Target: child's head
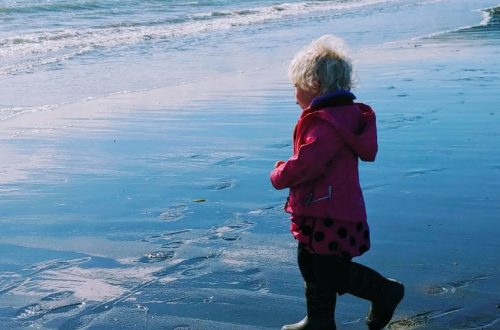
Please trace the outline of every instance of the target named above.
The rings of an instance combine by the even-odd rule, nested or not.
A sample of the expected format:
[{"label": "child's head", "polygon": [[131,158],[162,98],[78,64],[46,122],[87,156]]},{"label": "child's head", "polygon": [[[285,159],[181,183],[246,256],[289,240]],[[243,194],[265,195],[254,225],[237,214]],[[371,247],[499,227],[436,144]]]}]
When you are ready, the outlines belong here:
[{"label": "child's head", "polygon": [[343,40],[332,35],[324,35],[314,41],[296,54],[289,67],[289,75],[292,82],[296,88],[306,91],[321,95],[338,90],[350,90],[352,86],[352,65],[347,53]]}]

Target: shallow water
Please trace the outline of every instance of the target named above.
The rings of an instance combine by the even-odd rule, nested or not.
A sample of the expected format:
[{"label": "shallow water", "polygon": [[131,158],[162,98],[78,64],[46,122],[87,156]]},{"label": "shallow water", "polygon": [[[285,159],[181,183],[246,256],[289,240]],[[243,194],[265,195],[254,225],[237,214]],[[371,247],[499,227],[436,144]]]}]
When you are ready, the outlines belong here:
[{"label": "shallow water", "polygon": [[[29,1],[0,1],[0,82],[2,89],[0,104],[0,120],[26,113],[50,110],[63,104],[80,101],[93,97],[181,84],[230,72],[249,71],[259,67],[267,69],[282,65],[303,45],[320,34],[331,33],[342,35],[354,49],[451,30],[461,27],[477,25],[482,18],[478,9],[496,5],[496,1],[450,1],[404,0],[293,1],[286,2],[266,1],[122,1],[81,1],[51,0],[43,3]],[[421,17],[428,17],[423,25]]]},{"label": "shallow water", "polygon": [[[202,67],[216,54],[209,52],[198,64],[205,78],[172,86],[61,105],[57,95],[54,107],[1,121],[2,171],[0,175],[0,324],[7,329],[35,328],[50,329],[274,329],[301,318],[304,311],[301,280],[294,260],[295,247],[282,206],[286,193],[272,190],[267,177],[274,161],[290,155],[290,133],[298,113],[285,71],[291,53],[318,34],[318,24],[299,23],[290,29],[252,27],[250,36],[241,31],[215,48],[208,43],[195,46],[197,51],[211,50],[227,56],[228,62],[216,61],[215,69]],[[380,153],[375,164],[362,164],[361,173],[373,237],[373,249],[358,260],[406,283],[406,296],[389,329],[497,329],[500,323],[499,298],[498,235],[500,156],[496,150],[499,140],[499,49],[495,16],[484,26],[456,28],[478,24],[483,18],[480,12],[469,12],[478,2],[462,1],[450,11],[446,0],[417,6],[405,5],[360,12],[367,17],[345,38],[358,41],[353,50],[360,82],[355,92],[360,100],[373,105],[378,115]],[[348,296],[339,298],[336,316],[339,329],[362,329],[367,303]],[[407,11],[429,13],[440,8],[447,13],[462,13],[463,24],[455,24],[456,15],[430,16],[452,32],[438,33],[432,23],[417,30]],[[26,80],[34,91],[26,104],[45,97],[34,77],[52,77],[52,72],[42,70],[31,75],[4,76],[18,94],[23,87],[16,82]],[[361,21],[357,13],[323,21],[325,32],[349,21]],[[398,30],[377,24],[406,17]],[[81,90],[69,95],[67,101],[95,95]],[[116,67],[135,58],[129,55],[116,59]],[[92,71],[115,58],[92,63]],[[170,72],[176,78],[185,68],[180,66]],[[60,76],[76,72],[65,66]],[[177,64],[191,62],[179,55]],[[377,34],[377,41],[362,42]],[[148,88],[140,83],[135,89]]]}]

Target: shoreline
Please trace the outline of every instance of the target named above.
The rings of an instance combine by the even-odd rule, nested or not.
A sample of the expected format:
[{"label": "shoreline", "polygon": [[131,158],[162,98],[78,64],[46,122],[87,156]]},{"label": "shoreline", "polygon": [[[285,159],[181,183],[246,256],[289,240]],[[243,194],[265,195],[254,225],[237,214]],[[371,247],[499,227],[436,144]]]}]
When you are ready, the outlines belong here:
[{"label": "shoreline", "polygon": [[[126,63],[127,54],[114,59],[128,69],[121,69],[115,73],[131,84],[117,84],[117,81],[111,80],[107,84],[120,86],[112,89],[104,88],[92,90],[91,85],[99,86],[100,81],[107,81],[110,77],[100,77],[99,72],[103,69],[95,63],[90,62],[90,68],[68,65],[66,76],[56,73],[61,69],[57,69],[12,76],[10,82],[4,75],[6,86],[20,86],[17,91],[6,88],[3,110],[30,112],[84,102],[86,98],[106,98],[117,94],[167,87],[171,86],[170,80],[155,79],[159,70],[163,70],[166,64],[183,85],[199,78],[196,73],[215,75],[225,75],[228,69],[234,74],[242,70],[253,70],[252,66],[247,66],[246,61],[251,62],[257,59],[259,63],[267,63],[270,56],[259,47],[252,49],[230,39],[222,42],[222,48],[235,50],[218,54],[228,61],[222,64],[214,60],[220,50],[201,43],[201,51],[207,52],[208,61],[192,51],[175,55],[166,53],[160,58],[151,58],[152,63],[146,62],[139,66],[134,51],[127,55],[134,60],[130,63]],[[326,29],[320,23],[310,27],[303,24],[289,31],[282,31],[277,27],[269,32],[259,30],[256,36],[244,35],[245,28],[237,29],[233,38],[242,37],[242,43],[258,44],[259,35],[276,44],[271,47],[271,52],[278,50],[273,54],[274,66],[290,60],[290,55],[307,42],[320,31],[337,32],[353,46],[366,45],[370,48],[380,43],[361,37],[365,33],[354,26],[352,31],[342,29],[342,24],[350,24],[354,22],[347,14],[346,18],[338,19],[339,23],[331,22],[332,26]],[[393,42],[399,43],[418,38],[425,38],[436,33],[440,34],[482,24],[481,15],[472,14],[475,12],[479,13],[493,6],[494,2],[484,2],[485,9],[477,8],[466,2],[459,8],[444,8],[437,1],[430,6],[434,10],[442,13],[442,17],[431,25],[434,29],[424,29],[428,33],[415,34],[415,23],[411,20],[401,26],[403,32],[394,34],[392,38],[388,37],[389,33],[385,27],[381,29],[381,43]],[[294,38],[295,47],[276,38],[276,32],[285,38]],[[74,81],[67,81],[62,84],[56,82],[72,76]],[[413,4],[419,14],[425,6]],[[55,96],[62,92],[72,96],[60,98]],[[104,58],[104,63],[111,64],[112,58]],[[66,90],[65,85],[72,85],[71,90]],[[457,15],[446,15],[450,10]],[[1,112],[0,119],[11,115],[5,115]],[[185,59],[192,58],[196,65]],[[81,89],[83,94],[72,92]],[[463,19],[471,25],[463,25]],[[140,74],[131,75],[128,70]],[[375,17],[370,23],[377,23]],[[248,51],[255,53],[248,57]],[[37,84],[40,80],[44,85]],[[303,35],[299,39],[296,35]],[[432,10],[430,14],[436,15]],[[180,68],[186,68],[189,72]],[[143,75],[144,79],[139,78]]]},{"label": "shoreline", "polygon": [[[299,318],[304,311],[302,282],[295,263],[295,243],[288,231],[288,216],[281,210],[286,193],[272,190],[266,177],[275,160],[289,156],[291,130],[298,114],[286,73],[274,62],[257,69],[177,86],[94,99],[65,105],[53,111],[36,113],[0,122],[3,152],[0,185],[3,196],[0,219],[4,234],[0,241],[5,256],[0,262],[0,322],[15,329],[30,326],[52,328],[107,327],[113,329],[141,326],[157,329],[169,326],[196,329],[268,329]],[[434,39],[362,49],[353,53],[361,83],[354,93],[377,110],[380,151],[375,164],[362,164],[360,169],[373,239],[373,249],[358,260],[404,282],[408,290],[389,329],[494,329],[500,321],[498,310],[499,277],[496,252],[499,248],[498,235],[500,156],[496,152],[500,126],[498,115],[500,70],[496,57],[499,47],[475,38],[456,43]],[[344,329],[361,329],[368,304],[347,296],[340,297],[337,310],[337,323]],[[78,289],[94,286],[100,290],[93,292]]]}]

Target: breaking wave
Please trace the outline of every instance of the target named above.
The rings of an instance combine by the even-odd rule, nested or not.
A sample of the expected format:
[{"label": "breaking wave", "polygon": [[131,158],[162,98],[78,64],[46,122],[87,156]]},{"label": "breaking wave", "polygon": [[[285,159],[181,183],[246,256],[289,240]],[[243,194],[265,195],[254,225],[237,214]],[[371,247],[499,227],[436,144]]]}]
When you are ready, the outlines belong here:
[{"label": "breaking wave", "polygon": [[500,39],[500,6],[493,7],[480,10],[483,18],[480,23],[476,25],[463,27],[450,31],[441,32],[428,36],[428,38],[443,39],[464,39],[468,40],[472,39],[477,40]]},{"label": "breaking wave", "polygon": [[[175,14],[170,13],[166,19],[135,22],[109,22],[98,26],[54,28],[31,31],[8,36],[0,33],[0,75],[30,73],[38,67],[58,63],[97,50],[104,51],[123,46],[134,46],[157,41],[167,41],[185,37],[202,35],[213,32],[228,31],[236,27],[253,25],[273,22],[292,17],[346,11],[379,4],[399,1],[397,0],[360,0],[335,2],[315,1],[288,3],[251,8],[224,9],[219,8],[205,12],[192,12],[180,11]],[[111,10],[105,1],[78,1],[72,4],[64,3],[32,4],[32,6],[21,6],[10,8],[0,7],[0,22],[17,13],[48,11],[89,11],[97,15],[107,15],[111,13],[99,11],[103,9]],[[120,12],[120,8],[114,10],[115,15]]]}]

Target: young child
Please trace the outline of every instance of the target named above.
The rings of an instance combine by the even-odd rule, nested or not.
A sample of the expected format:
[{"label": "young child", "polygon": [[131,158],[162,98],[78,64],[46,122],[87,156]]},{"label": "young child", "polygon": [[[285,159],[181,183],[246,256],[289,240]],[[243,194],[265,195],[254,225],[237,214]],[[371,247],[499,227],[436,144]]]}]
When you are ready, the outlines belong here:
[{"label": "young child", "polygon": [[297,103],[303,110],[293,132],[293,155],[286,161],[278,161],[270,176],[271,182],[276,189],[290,188],[290,192],[285,207],[286,212],[291,213],[291,232],[298,241],[298,265],[305,283],[305,293],[307,305],[307,316],[298,323],[283,326],[282,330],[336,329],[334,314],[337,295],[348,293],[372,302],[366,320],[367,327],[372,330],[384,328],[390,321],[396,308],[404,294],[404,287],[401,283],[384,277],[372,269],[351,261],[353,257],[360,256],[370,248],[370,238],[363,196],[359,183],[358,158],[364,161],[374,161],[378,149],[375,116],[374,112],[368,105],[352,102],[356,98],[350,91],[352,84],[352,65],[344,49],[343,41],[331,35],[325,35],[313,42],[297,54],[291,63],[289,73],[295,87]]}]

